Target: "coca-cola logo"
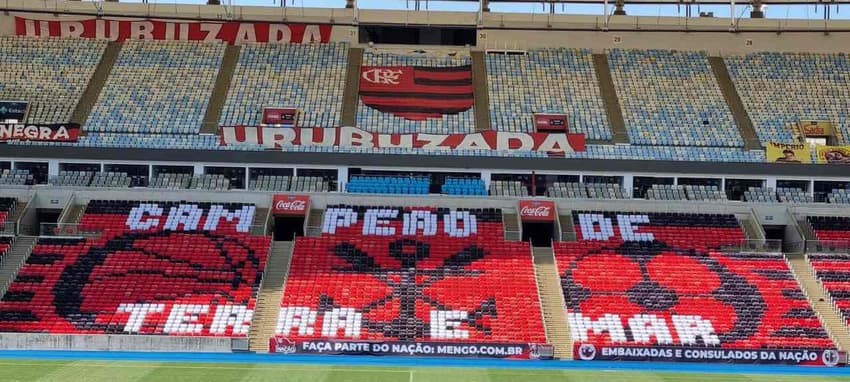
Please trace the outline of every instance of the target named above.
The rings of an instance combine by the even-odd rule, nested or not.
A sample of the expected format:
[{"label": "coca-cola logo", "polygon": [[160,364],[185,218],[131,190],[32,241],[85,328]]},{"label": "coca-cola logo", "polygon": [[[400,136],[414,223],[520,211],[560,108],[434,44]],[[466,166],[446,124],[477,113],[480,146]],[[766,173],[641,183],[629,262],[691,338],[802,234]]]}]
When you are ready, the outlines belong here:
[{"label": "coca-cola logo", "polygon": [[275,204],[274,209],[284,211],[304,211],[306,208],[306,200],[293,200],[289,201],[283,200],[278,200]]},{"label": "coca-cola logo", "polygon": [[542,217],[547,217],[551,216],[551,207],[549,206],[541,205],[536,207],[527,206],[523,206],[521,210],[521,216]]}]

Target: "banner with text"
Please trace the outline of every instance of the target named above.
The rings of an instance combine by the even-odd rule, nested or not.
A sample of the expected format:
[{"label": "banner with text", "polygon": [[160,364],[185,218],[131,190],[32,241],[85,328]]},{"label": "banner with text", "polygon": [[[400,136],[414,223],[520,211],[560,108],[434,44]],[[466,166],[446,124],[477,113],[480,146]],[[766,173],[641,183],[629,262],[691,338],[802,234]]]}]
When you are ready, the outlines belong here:
[{"label": "banner with text", "polygon": [[0,141],[20,140],[37,141],[50,141],[73,142],[77,141],[80,131],[80,124],[0,124]]},{"label": "banner with text", "polygon": [[599,346],[588,343],[574,343],[574,359],[589,361],[596,360],[619,361],[648,361],[681,362],[724,363],[760,364],[818,365],[823,366],[836,366],[840,364],[841,354],[836,349],[739,349],[684,347],[669,347],[653,346],[649,347],[629,346],[615,346],[611,345]]},{"label": "banner with text", "polygon": [[818,161],[819,163],[834,164],[850,164],[850,145],[838,146],[832,146],[818,145],[816,149]]},{"label": "banner with text", "polygon": [[238,22],[186,22],[145,19],[132,20],[124,19],[43,20],[33,19],[15,16],[15,29],[18,36],[36,37],[89,38],[113,41],[124,41],[129,39],[150,40],[201,41],[207,42],[222,41],[232,45],[259,43],[326,43],[330,41],[332,26],[325,24],[283,24],[259,22],[248,23]]},{"label": "banner with text", "polygon": [[370,132],[353,127],[327,128],[286,128],[255,126],[223,126],[221,130],[220,144],[224,146],[237,145],[263,146],[269,149],[280,149],[285,146],[331,146],[365,148],[417,148],[435,150],[491,150],[510,151],[565,152],[581,152],[586,150],[585,134],[518,133],[489,131],[470,134],[427,134],[423,133],[403,134],[384,134]]},{"label": "banner with text", "polygon": [[772,163],[812,163],[810,149],[808,144],[789,144],[774,142],[767,142],[765,151],[766,157],[766,161]]},{"label": "banner with text", "polygon": [[546,344],[533,344],[523,343],[517,344],[495,343],[423,342],[402,342],[331,340],[308,340],[295,342],[282,337],[271,337],[270,342],[270,352],[284,354],[317,354],[350,355],[412,356],[419,357],[425,356],[450,357],[495,358],[528,359],[553,359],[553,346]]},{"label": "banner with text", "polygon": [[19,123],[23,122],[26,116],[28,108],[28,102],[22,101],[0,101],[0,123]]}]

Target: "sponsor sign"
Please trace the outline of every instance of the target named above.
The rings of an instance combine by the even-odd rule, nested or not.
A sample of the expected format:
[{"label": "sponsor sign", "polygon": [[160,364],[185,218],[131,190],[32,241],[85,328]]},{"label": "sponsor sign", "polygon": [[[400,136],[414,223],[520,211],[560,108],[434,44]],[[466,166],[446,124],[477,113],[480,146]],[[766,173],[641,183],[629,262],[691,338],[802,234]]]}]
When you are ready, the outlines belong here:
[{"label": "sponsor sign", "polygon": [[389,113],[405,119],[418,121],[466,112],[472,107],[474,101],[471,65],[451,67],[378,66],[365,66],[361,69],[360,90],[360,98],[365,105],[384,113]]},{"label": "sponsor sign", "polygon": [[20,123],[24,121],[28,110],[29,102],[19,101],[0,101],[0,123]]},{"label": "sponsor sign", "polygon": [[129,39],[146,40],[202,41],[207,42],[223,41],[230,45],[258,43],[326,43],[330,41],[332,26],[323,24],[291,24],[256,22],[251,23],[233,22],[186,22],[145,19],[130,20],[126,19],[116,19],[46,20],[33,19],[15,16],[15,30],[17,36],[38,37],[86,38],[114,41],[124,41]]},{"label": "sponsor sign", "polygon": [[567,115],[563,114],[557,114],[539,113],[534,115],[534,123],[538,132],[568,132],[569,126]]},{"label": "sponsor sign", "polygon": [[8,124],[0,124],[0,141],[20,140],[35,141],[50,141],[73,142],[78,140],[80,129],[80,124],[18,124],[10,123]]},{"label": "sponsor sign", "polygon": [[470,343],[448,342],[415,342],[331,340],[315,340],[293,341],[280,337],[273,337],[270,341],[270,352],[285,354],[315,354],[409,356],[421,357],[425,356],[448,357],[499,358],[526,359],[553,359],[553,350],[552,345],[520,343],[516,344],[502,343]]},{"label": "sponsor sign", "polygon": [[810,149],[808,144],[789,144],[774,142],[768,142],[766,146],[766,161],[773,163],[798,163],[812,163]]},{"label": "sponsor sign", "polygon": [[273,208],[272,210],[274,215],[298,215],[302,216],[306,214],[309,207],[309,195],[296,195],[276,194],[273,198]]},{"label": "sponsor sign", "polygon": [[327,128],[281,128],[257,126],[223,126],[221,130],[220,144],[224,146],[235,145],[260,145],[270,149],[280,150],[285,146],[327,146],[354,147],[367,149],[378,148],[419,148],[429,150],[489,150],[512,151],[532,151],[552,153],[581,152],[586,150],[584,134],[544,133],[522,133],[489,131],[470,134],[426,134],[422,133],[404,134],[385,134],[369,132],[353,127]]},{"label": "sponsor sign", "polygon": [[263,109],[262,124],[284,125],[293,127],[297,125],[297,121],[298,109],[289,107],[267,107]]},{"label": "sponsor sign", "polygon": [[710,348],[702,347],[644,346],[597,345],[589,343],[574,343],[574,356],[575,360],[640,361],[722,363],[773,364],[837,366],[841,357],[840,353],[834,349],[729,349],[717,347]]},{"label": "sponsor sign", "polygon": [[800,120],[799,123],[800,128],[804,136],[809,137],[817,137],[832,136],[834,129],[833,131],[832,123],[828,121],[816,120]]},{"label": "sponsor sign", "polygon": [[819,145],[816,147],[818,163],[837,164],[850,164],[850,145],[838,146],[831,146]]},{"label": "sponsor sign", "polygon": [[556,210],[554,201],[534,200],[519,200],[520,217],[522,221],[553,222],[555,219]]}]

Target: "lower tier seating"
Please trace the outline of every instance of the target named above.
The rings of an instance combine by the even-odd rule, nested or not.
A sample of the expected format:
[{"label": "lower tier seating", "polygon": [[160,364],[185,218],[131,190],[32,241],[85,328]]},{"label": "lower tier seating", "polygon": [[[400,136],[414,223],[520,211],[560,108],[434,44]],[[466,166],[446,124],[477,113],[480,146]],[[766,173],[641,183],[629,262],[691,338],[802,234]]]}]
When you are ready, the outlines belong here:
[{"label": "lower tier seating", "polygon": [[817,239],[823,241],[838,241],[850,244],[850,217],[838,216],[809,216],[807,219]]},{"label": "lower tier seating", "polygon": [[558,243],[555,249],[573,340],[598,346],[617,345],[720,347],[742,349],[785,348],[830,348],[834,346],[796,281],[781,254],[725,253],[717,249],[743,240],[744,234],[733,215],[654,213],[574,212],[578,241]]},{"label": "lower tier seating", "polygon": [[495,209],[461,210],[435,209],[431,207],[414,208],[345,206],[331,206],[325,211],[322,237],[303,237],[297,239],[276,329],[277,335],[294,341],[314,339],[350,339],[392,341],[417,341],[499,343],[544,343],[546,339],[543,327],[529,243],[504,241],[500,210]]},{"label": "lower tier seating", "polygon": [[0,263],[2,263],[2,261],[11,246],[11,245],[13,241],[13,237],[11,236],[0,236]]},{"label": "lower tier seating", "polygon": [[17,199],[9,197],[0,198],[0,230],[2,230],[7,222],[7,217],[13,213],[17,206]]},{"label": "lower tier seating", "polygon": [[248,234],[255,210],[254,205],[165,202],[93,201],[87,207],[81,221],[82,228],[90,231],[101,230],[100,236],[88,238],[40,238],[32,253],[0,302],[0,331],[81,334],[153,334],[160,335],[245,337],[249,330],[255,302],[270,244],[270,237]]},{"label": "lower tier seating", "polygon": [[840,312],[846,323],[850,326],[850,255],[843,253],[838,254],[808,254],[807,259],[821,284],[831,298],[834,305]]}]

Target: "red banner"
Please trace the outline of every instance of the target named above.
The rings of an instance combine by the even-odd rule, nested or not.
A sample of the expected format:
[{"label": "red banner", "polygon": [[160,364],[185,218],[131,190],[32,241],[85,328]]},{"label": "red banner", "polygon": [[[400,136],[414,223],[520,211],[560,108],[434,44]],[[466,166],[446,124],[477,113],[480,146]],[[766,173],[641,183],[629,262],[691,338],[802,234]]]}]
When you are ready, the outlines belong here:
[{"label": "red banner", "polygon": [[15,28],[17,36],[38,37],[89,38],[116,41],[124,41],[129,39],[150,40],[201,41],[207,42],[223,41],[231,45],[258,43],[326,43],[330,41],[332,26],[324,24],[283,24],[256,22],[252,23],[228,22],[181,22],[150,19],[128,20],[102,19],[66,20],[37,20],[15,16]]},{"label": "red banner", "polygon": [[546,222],[551,222],[555,220],[556,210],[554,201],[536,200],[520,200],[519,203],[521,221]]},{"label": "red banner", "polygon": [[273,206],[272,211],[274,215],[291,215],[302,216],[306,215],[309,205],[310,198],[309,195],[298,195],[276,194],[273,199]]},{"label": "red banner", "polygon": [[80,132],[80,124],[0,124],[0,141],[18,140],[43,141],[76,142]]},{"label": "red banner", "polygon": [[364,66],[361,71],[360,88],[360,99],[368,106],[385,113],[391,113],[399,117],[411,120],[425,120],[429,118],[440,118],[444,115],[461,113],[470,109],[474,103],[471,65],[452,67],[375,66]]},{"label": "red banner", "polygon": [[235,145],[260,145],[270,149],[280,149],[285,146],[331,146],[369,148],[416,148],[436,150],[489,150],[512,151],[533,151],[553,153],[582,152],[586,150],[585,134],[522,133],[489,131],[470,134],[427,134],[423,133],[403,134],[385,134],[368,132],[354,127],[328,128],[281,128],[257,126],[223,126],[221,130],[220,144],[224,146]]}]

